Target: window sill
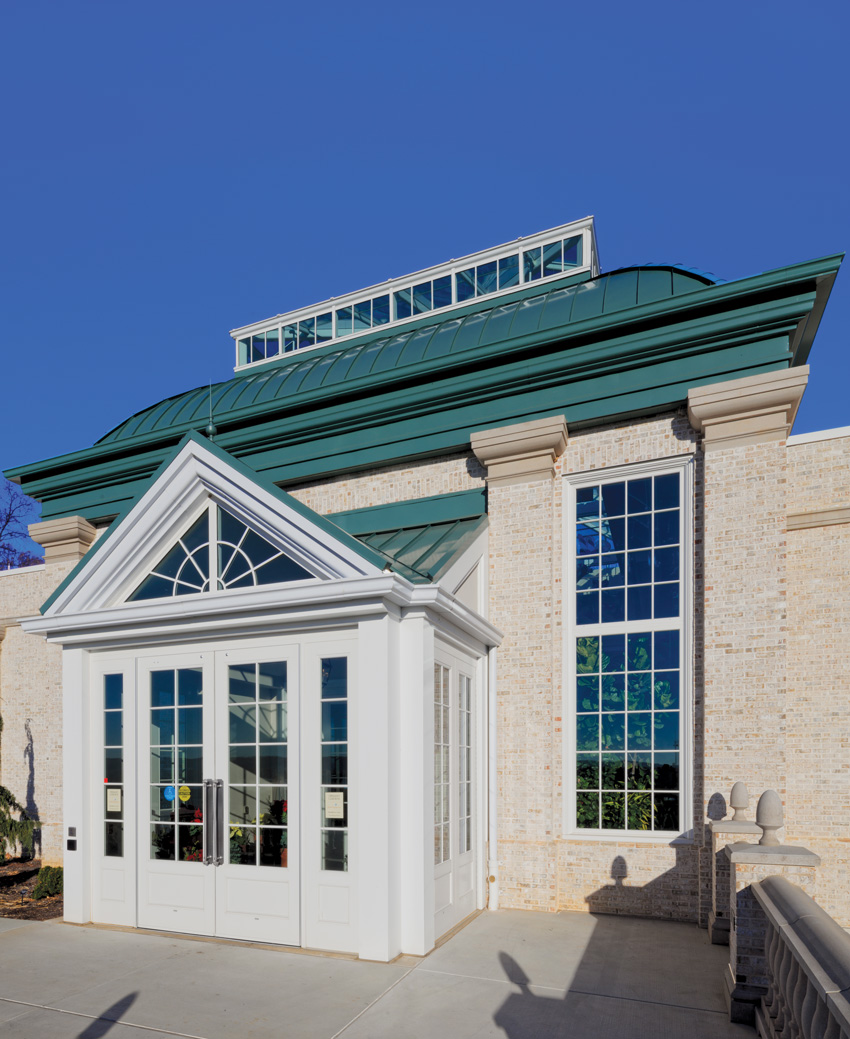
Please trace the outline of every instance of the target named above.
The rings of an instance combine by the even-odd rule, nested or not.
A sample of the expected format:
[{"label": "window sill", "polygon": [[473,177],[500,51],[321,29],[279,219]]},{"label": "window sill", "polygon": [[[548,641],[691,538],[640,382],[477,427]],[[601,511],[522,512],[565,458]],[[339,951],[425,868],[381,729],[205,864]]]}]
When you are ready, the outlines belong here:
[{"label": "window sill", "polygon": [[695,843],[692,831],[678,834],[674,832],[647,834],[629,833],[625,831],[605,832],[574,831],[561,834],[559,839],[563,841],[589,843],[602,843],[606,844],[617,843],[658,845],[675,846],[693,846]]}]

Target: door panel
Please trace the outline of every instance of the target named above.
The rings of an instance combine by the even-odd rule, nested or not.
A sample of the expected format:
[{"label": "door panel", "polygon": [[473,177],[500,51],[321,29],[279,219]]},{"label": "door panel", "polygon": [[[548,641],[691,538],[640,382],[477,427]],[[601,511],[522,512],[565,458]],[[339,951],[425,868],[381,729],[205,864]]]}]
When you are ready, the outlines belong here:
[{"label": "door panel", "polygon": [[299,775],[298,738],[299,726],[296,651],[277,648],[267,653],[217,653],[217,774],[224,782],[225,817],[220,820],[223,862],[217,871],[216,908],[216,934],[228,937],[296,945],[300,943],[299,836],[298,787]]},{"label": "door panel", "polygon": [[212,767],[211,735],[214,727],[212,658],[211,654],[164,658],[141,662],[139,672],[139,812],[138,841],[140,874],[138,915],[140,926],[210,935],[215,933],[215,873],[204,864],[205,819],[203,778]]}]

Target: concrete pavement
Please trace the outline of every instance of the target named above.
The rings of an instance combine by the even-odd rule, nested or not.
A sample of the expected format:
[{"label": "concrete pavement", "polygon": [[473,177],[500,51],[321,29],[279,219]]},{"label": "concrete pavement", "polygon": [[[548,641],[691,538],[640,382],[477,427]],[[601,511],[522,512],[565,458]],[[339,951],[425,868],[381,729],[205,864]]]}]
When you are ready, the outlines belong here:
[{"label": "concrete pavement", "polygon": [[687,924],[575,913],[546,914],[504,911],[481,914],[426,958],[407,957],[388,965],[289,950],[127,931],[0,919],[0,1038],[7,1039],[139,1039],[158,1035],[213,1039],[435,1039],[587,1037],[591,1039],[728,1039],[755,1035],[750,1028],[729,1024],[723,999],[722,972],[729,951],[709,944],[706,932]]}]

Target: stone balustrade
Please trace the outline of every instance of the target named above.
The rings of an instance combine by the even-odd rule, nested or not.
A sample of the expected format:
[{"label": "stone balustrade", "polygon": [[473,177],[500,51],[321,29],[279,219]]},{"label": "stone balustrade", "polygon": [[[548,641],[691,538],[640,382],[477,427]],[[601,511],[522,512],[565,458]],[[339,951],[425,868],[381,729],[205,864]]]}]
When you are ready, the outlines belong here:
[{"label": "stone balustrade", "polygon": [[752,893],[766,920],[764,951],[767,980],[767,990],[755,1012],[755,1024],[760,1037],[773,1039],[850,1039],[850,936],[804,891],[781,876],[771,876],[752,886]]}]

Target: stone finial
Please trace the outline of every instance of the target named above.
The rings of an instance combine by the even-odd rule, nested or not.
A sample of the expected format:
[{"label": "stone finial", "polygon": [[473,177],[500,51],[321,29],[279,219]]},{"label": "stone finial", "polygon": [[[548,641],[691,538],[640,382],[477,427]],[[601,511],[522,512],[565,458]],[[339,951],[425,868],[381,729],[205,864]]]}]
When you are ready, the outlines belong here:
[{"label": "stone finial", "polygon": [[749,795],[747,787],[744,782],[738,781],[733,785],[730,796],[730,804],[734,811],[732,821],[737,822],[747,822],[745,812],[749,805]]},{"label": "stone finial", "polygon": [[756,822],[763,834],[759,842],[760,846],[776,846],[780,844],[775,831],[782,827],[784,822],[782,801],[779,794],[774,789],[767,789],[760,796],[757,807]]}]

